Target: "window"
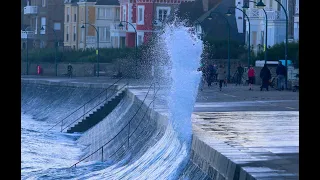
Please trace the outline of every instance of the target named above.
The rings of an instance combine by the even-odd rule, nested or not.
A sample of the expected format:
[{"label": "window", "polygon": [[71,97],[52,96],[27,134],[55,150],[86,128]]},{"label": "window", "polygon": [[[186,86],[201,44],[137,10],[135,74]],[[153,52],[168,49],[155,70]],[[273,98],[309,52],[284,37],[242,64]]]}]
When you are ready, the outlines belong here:
[{"label": "window", "polygon": [[56,22],[55,24],[54,22],[54,30],[61,30],[61,23]]},{"label": "window", "polygon": [[138,24],[143,25],[144,23],[144,8],[146,7],[139,5],[138,8],[138,23],[137,21]]},{"label": "window", "polygon": [[115,19],[120,19],[120,10],[121,9],[117,8],[116,9]]},{"label": "window", "polygon": [[139,46],[143,44],[143,42],[144,32],[136,32],[138,33],[137,36],[137,45]]},{"label": "window", "polygon": [[77,19],[76,18],[76,14],[74,14],[74,21],[75,23]]},{"label": "window", "polygon": [[66,19],[68,23],[69,21],[70,9],[71,8],[67,7],[67,18]]},{"label": "window", "polygon": [[142,35],[138,35],[138,40],[137,43],[139,47],[143,42],[143,36]]},{"label": "window", "polygon": [[273,0],[269,0],[269,8],[272,9],[273,7]]},{"label": "window", "polygon": [[99,41],[105,41],[110,42],[110,26],[106,26],[108,27],[100,27],[98,28],[99,36]]},{"label": "window", "polygon": [[98,19],[110,19],[112,14],[111,15],[111,11],[112,13],[111,8],[98,8],[98,9],[97,13]]},{"label": "window", "polygon": [[122,21],[126,21],[126,6],[123,6],[122,19]]},{"label": "window", "polygon": [[157,16],[158,20],[162,22],[162,21],[166,21],[164,20],[169,16],[170,12],[170,7],[157,7]]},{"label": "window", "polygon": [[44,30],[40,30],[40,34],[45,34],[46,30],[46,17],[41,17],[41,29],[44,28],[42,29]]},{"label": "window", "polygon": [[46,0],[42,0],[42,7],[45,7],[46,5]]},{"label": "window", "polygon": [[84,29],[82,27],[81,30],[81,42],[83,42],[84,41],[85,33]]},{"label": "window", "polygon": [[257,43],[257,32],[256,31],[252,31],[252,44],[255,46]]},{"label": "window", "polygon": [[73,26],[74,31],[73,36],[73,41],[76,41],[76,26]]},{"label": "window", "polygon": [[279,3],[277,3],[278,5],[277,10],[280,11],[281,11],[281,7]]},{"label": "window", "polygon": [[69,26],[66,26],[66,41],[69,41]]}]

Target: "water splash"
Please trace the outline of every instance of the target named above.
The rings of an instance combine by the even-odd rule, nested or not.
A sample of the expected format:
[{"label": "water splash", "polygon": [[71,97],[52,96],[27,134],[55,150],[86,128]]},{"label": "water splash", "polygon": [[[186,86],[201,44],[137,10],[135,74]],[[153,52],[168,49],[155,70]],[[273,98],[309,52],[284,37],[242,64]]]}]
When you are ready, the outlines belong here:
[{"label": "water splash", "polygon": [[166,26],[165,31],[166,33],[162,35],[170,57],[171,71],[171,88],[168,99],[170,112],[170,119],[174,129],[178,133],[180,140],[190,143],[191,139],[192,132],[191,117],[196,99],[196,97],[198,90],[198,86],[200,81],[201,73],[197,71],[200,63],[202,50],[202,41],[194,34],[192,32],[190,28],[184,26],[180,23],[174,23],[169,26]]}]

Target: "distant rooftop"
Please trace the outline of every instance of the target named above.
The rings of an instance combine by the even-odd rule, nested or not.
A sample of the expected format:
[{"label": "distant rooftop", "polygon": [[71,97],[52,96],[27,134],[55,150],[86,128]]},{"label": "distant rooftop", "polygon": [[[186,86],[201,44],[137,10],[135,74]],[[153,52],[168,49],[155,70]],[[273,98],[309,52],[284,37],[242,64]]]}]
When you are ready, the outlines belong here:
[{"label": "distant rooftop", "polygon": [[118,0],[97,0],[97,3],[94,5],[120,5]]}]

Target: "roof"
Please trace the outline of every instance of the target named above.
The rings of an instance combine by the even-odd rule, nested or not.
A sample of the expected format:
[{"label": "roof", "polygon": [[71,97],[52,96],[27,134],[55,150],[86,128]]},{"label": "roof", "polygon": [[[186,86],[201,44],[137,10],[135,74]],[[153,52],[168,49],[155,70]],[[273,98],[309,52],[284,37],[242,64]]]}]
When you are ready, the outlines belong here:
[{"label": "roof", "polygon": [[94,5],[120,5],[118,0],[97,0],[97,3]]}]

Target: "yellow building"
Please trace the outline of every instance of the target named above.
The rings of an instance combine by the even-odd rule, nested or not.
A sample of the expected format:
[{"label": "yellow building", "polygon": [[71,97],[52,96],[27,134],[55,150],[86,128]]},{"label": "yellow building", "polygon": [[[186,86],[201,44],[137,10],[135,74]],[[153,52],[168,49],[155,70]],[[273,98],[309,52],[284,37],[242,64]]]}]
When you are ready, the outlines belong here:
[{"label": "yellow building", "polygon": [[94,6],[96,2],[95,0],[66,0],[65,2],[64,19],[64,47],[66,48],[79,49],[86,48],[87,44],[87,41],[91,41],[91,36],[95,36],[95,31],[93,27],[89,27],[87,25],[85,29],[80,29],[84,22],[91,23],[89,24],[94,24],[95,22],[95,8]]}]

